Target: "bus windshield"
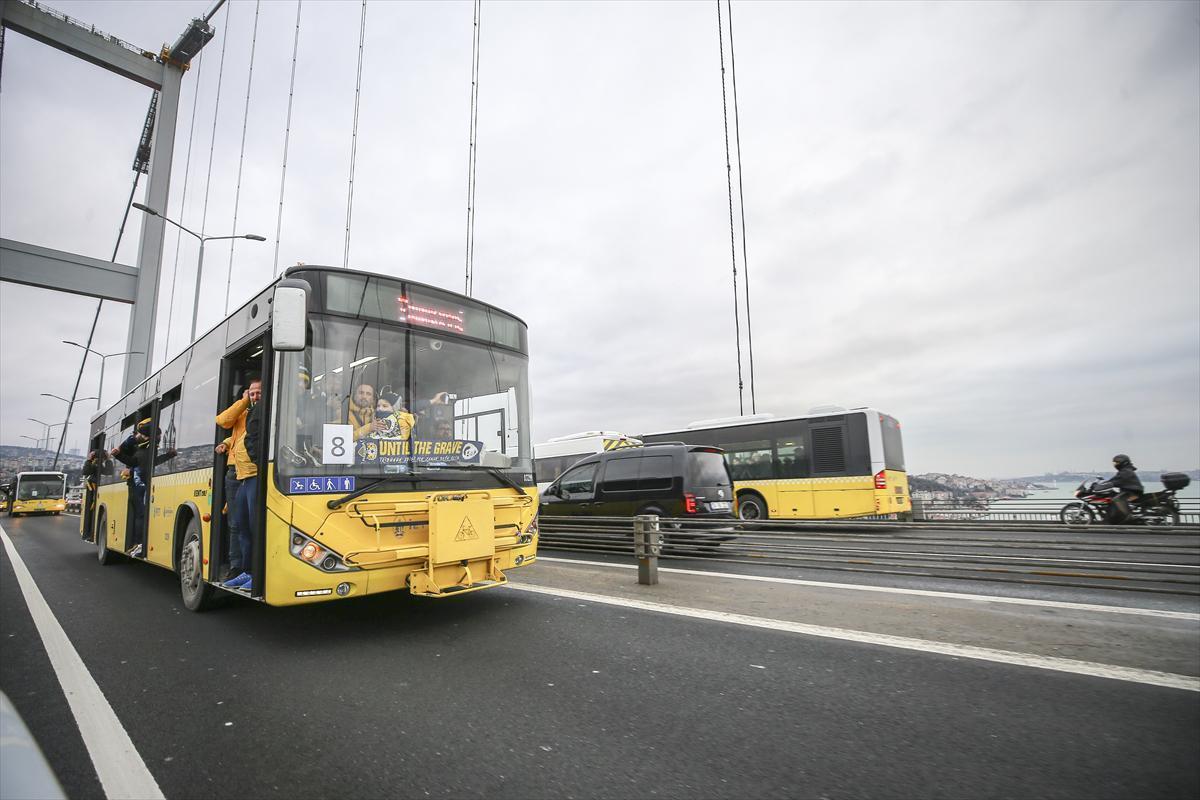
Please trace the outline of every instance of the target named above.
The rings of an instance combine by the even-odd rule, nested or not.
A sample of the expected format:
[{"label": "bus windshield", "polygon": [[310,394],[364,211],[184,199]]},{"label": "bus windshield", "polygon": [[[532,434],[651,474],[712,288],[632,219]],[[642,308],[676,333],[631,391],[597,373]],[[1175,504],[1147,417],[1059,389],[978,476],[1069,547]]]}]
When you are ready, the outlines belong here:
[{"label": "bus windshield", "polygon": [[276,468],[283,477],[341,477],[336,489],[347,488],[349,477],[422,474],[485,467],[520,473],[516,479],[532,481],[532,449],[529,437],[529,401],[526,356],[508,349],[380,322],[310,314],[311,343],[305,352],[283,354],[278,382]]},{"label": "bus windshield", "polygon": [[60,476],[34,476],[30,477],[22,477],[19,482],[16,499],[21,500],[52,499],[62,499],[64,495],[64,479]]}]

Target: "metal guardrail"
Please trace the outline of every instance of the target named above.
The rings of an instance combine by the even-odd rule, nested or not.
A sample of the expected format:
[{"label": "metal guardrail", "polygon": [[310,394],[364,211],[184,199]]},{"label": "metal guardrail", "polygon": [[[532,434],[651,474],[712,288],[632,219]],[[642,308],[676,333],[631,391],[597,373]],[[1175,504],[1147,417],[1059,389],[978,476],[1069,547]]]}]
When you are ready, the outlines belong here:
[{"label": "metal guardrail", "polygon": [[[638,558],[641,583],[657,583],[657,559],[753,564],[757,567],[781,567],[998,582],[1014,582],[1096,589],[1114,589],[1194,596],[1200,595],[1200,526],[1096,526],[1073,529],[1058,522],[994,521],[987,524],[952,527],[943,522],[897,522],[877,520],[851,520],[795,522],[609,517],[544,517],[540,519],[540,548],[587,554],[626,554]],[[655,548],[647,535],[661,533],[661,547]]]},{"label": "metal guardrail", "polygon": [[[921,521],[956,521],[969,520],[975,522],[1016,521],[1058,521],[1060,509],[1074,500],[1069,499],[1023,498],[969,501],[945,499],[921,499],[913,498],[913,519]],[[1200,524],[1200,498],[1176,498],[1180,508],[1180,523],[1193,525]]]}]

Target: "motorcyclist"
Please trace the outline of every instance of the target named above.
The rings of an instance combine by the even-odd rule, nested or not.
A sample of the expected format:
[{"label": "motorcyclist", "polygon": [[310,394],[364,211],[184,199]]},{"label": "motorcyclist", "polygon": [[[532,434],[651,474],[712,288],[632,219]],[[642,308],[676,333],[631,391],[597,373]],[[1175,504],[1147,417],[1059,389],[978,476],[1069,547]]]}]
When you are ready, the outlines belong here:
[{"label": "motorcyclist", "polygon": [[1109,512],[1109,521],[1118,524],[1128,523],[1132,515],[1130,502],[1139,499],[1145,490],[1136,473],[1136,468],[1127,454],[1118,454],[1113,457],[1113,464],[1116,474],[1108,480],[1095,483],[1092,487],[1093,492],[1116,490]]}]

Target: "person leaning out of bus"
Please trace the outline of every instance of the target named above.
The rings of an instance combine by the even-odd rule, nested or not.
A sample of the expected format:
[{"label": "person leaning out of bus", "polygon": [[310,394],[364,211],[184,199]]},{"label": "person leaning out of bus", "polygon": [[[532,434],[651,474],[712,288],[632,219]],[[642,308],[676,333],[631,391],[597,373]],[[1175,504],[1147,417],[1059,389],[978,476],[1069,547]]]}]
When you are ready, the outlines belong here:
[{"label": "person leaning out of bus", "polygon": [[240,569],[236,576],[224,583],[227,588],[242,588],[251,583],[251,530],[248,523],[257,489],[257,466],[253,457],[247,451],[245,441],[252,410],[257,406],[261,396],[261,381],[255,376],[239,399],[216,416],[216,424],[232,433],[227,448],[232,455],[237,483],[237,490],[228,506],[232,529],[236,530],[240,546],[240,564],[232,564],[233,545],[231,544],[231,572],[234,565]]},{"label": "person leaning out of bus", "polygon": [[348,405],[347,418],[347,423],[354,427],[353,436],[355,440],[375,434],[381,434],[385,429],[387,425],[376,417],[377,403],[374,385],[362,383],[356,386]]},{"label": "person leaning out of bus", "polygon": [[237,477],[235,462],[230,452],[233,444],[233,436],[225,438],[215,449],[215,453],[227,455],[224,479],[224,505],[222,509],[228,540],[225,548],[229,555],[229,568],[222,577],[222,581],[228,581],[243,573],[240,535],[235,524],[236,518],[230,511],[235,506],[240,483]]},{"label": "person leaning out of bus", "polygon": [[147,482],[153,460],[150,433],[152,420],[147,418],[140,421],[133,432],[117,447],[110,453],[129,468],[127,481],[134,499],[133,514],[134,547],[129,551],[129,555],[134,558],[141,557],[145,543]]},{"label": "person leaning out of bus", "polygon": [[85,491],[85,501],[82,513],[85,519],[89,519],[94,508],[96,493],[106,458],[103,449],[92,449],[82,468],[82,475]]},{"label": "person leaning out of bus", "polygon": [[1144,491],[1143,485],[1129,456],[1124,454],[1118,454],[1113,457],[1113,466],[1117,473],[1111,478],[1093,485],[1092,491],[1116,489],[1117,493],[1114,497],[1109,513],[1111,522],[1119,524],[1129,521],[1131,516],[1130,501],[1139,499]]}]

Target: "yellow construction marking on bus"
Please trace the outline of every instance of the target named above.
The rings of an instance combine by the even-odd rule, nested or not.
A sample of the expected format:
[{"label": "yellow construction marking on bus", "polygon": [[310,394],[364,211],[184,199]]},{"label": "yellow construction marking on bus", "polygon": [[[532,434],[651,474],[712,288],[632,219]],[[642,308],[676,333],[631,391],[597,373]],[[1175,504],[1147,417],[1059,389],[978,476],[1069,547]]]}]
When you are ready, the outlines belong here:
[{"label": "yellow construction marking on bus", "polygon": [[634,447],[640,447],[641,443],[635,440],[625,439],[603,439],[602,443],[604,451],[609,451],[619,449]]}]

